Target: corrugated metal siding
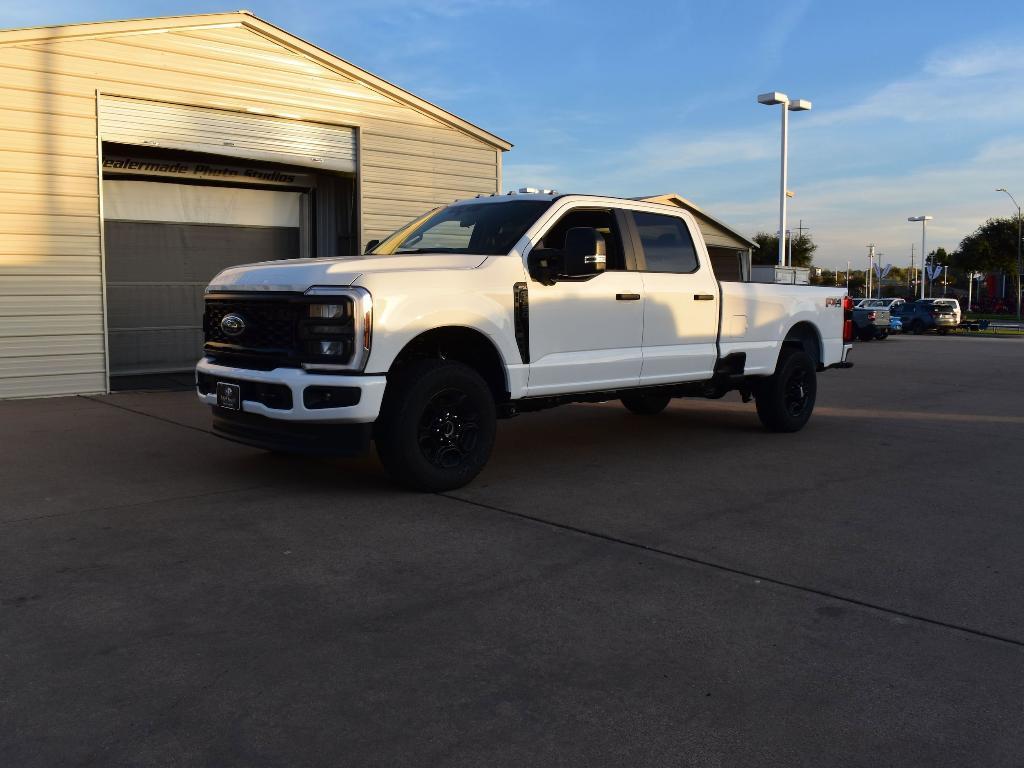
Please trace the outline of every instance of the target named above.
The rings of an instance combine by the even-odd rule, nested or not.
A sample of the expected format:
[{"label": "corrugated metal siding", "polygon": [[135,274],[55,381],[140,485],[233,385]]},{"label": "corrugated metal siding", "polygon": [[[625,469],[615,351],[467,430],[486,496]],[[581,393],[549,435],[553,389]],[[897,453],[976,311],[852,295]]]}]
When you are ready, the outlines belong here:
[{"label": "corrugated metal siding", "polygon": [[99,118],[104,141],[150,146],[253,159],[352,173],[356,171],[356,148],[355,129],[351,128],[197,107],[102,95],[99,104]]},{"label": "corrugated metal siding", "polygon": [[37,396],[101,391],[105,388],[99,207],[96,150],[96,90],[112,95],[359,128],[364,240],[379,238],[425,210],[457,198],[498,191],[499,161],[494,147],[237,24],[223,27],[24,43],[0,47],[0,235],[0,397]]}]

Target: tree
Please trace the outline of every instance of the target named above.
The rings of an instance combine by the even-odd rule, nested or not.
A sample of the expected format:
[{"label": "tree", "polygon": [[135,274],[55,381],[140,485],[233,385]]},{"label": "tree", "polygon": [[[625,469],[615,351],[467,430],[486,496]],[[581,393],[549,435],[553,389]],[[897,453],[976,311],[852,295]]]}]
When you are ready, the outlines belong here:
[{"label": "tree", "polygon": [[952,262],[958,271],[1000,272],[1017,276],[1017,246],[1016,242],[1018,222],[1016,217],[1010,218],[993,218],[988,220],[973,233],[964,238],[957,249],[952,255]]},{"label": "tree", "polygon": [[[778,249],[779,243],[777,235],[759,231],[753,238],[758,247],[753,253],[752,260],[754,265],[778,265]],[[796,237],[791,238],[792,266],[801,267],[811,267],[813,260],[813,254],[817,250],[817,246],[808,234],[802,234]]]}]

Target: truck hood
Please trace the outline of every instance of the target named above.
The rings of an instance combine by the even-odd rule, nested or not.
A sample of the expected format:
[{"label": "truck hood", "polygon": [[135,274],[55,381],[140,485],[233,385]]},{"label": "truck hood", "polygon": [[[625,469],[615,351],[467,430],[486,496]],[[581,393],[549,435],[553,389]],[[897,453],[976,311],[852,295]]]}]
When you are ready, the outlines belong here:
[{"label": "truck hood", "polygon": [[231,267],[222,271],[211,281],[208,291],[304,291],[315,285],[345,286],[350,285],[363,275],[396,272],[450,270],[465,270],[477,268],[486,260],[487,256],[439,253],[396,256],[369,256],[295,259],[264,262]]}]

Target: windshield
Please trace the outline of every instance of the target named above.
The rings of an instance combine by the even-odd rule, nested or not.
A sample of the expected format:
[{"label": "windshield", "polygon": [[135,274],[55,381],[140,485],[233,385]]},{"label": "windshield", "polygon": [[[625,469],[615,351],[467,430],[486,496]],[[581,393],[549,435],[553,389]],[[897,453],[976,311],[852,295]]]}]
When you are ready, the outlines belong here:
[{"label": "windshield", "polygon": [[418,253],[449,253],[483,255],[496,255],[507,254],[528,229],[551,204],[549,200],[509,200],[500,202],[458,204],[434,210],[395,232],[370,252],[376,255],[384,255]]}]

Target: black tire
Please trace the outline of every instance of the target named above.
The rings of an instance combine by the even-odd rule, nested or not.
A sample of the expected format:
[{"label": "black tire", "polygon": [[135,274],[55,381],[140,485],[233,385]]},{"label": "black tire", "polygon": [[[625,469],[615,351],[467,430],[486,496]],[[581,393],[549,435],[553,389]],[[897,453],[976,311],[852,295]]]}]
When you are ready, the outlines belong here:
[{"label": "black tire", "polygon": [[627,410],[636,415],[650,416],[659,414],[666,408],[671,399],[671,395],[659,393],[641,393],[626,394],[620,400]]},{"label": "black tire", "polygon": [[916,319],[911,325],[911,332],[915,335],[920,335],[925,331],[922,321]]},{"label": "black tire", "polygon": [[939,334],[944,336],[948,334],[950,329],[944,328],[940,329],[937,330]]},{"label": "black tire", "polygon": [[872,341],[875,337],[875,332],[870,326],[866,326],[860,330],[858,335],[861,341]]},{"label": "black tire", "polygon": [[888,338],[889,334],[888,332],[881,332],[878,337],[879,340],[885,340]]},{"label": "black tire", "polygon": [[477,476],[489,459],[496,435],[496,415],[494,398],[487,384],[475,370],[460,363],[432,359],[413,361],[402,366],[388,386],[375,434],[377,452],[387,473],[398,482],[412,489],[431,492],[450,490],[464,486]]},{"label": "black tire", "polygon": [[796,432],[803,428],[812,414],[816,398],[816,372],[814,362],[802,349],[784,348],[775,374],[760,381],[754,387],[755,402],[758,415],[763,425],[772,432]]}]

